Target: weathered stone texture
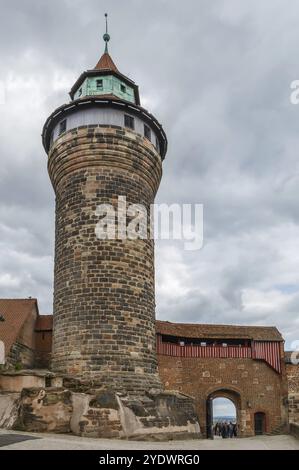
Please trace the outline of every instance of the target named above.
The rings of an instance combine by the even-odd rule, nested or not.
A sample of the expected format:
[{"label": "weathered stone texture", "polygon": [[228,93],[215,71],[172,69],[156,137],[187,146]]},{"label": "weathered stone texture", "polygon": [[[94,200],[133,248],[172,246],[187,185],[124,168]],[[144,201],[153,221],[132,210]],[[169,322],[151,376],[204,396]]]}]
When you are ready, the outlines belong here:
[{"label": "weathered stone texture", "polygon": [[22,390],[20,402],[19,418],[14,425],[14,429],[25,430],[31,432],[45,432],[66,433],[70,432],[70,422],[72,411],[71,391],[60,389],[27,388]]},{"label": "weathered stone texture", "polygon": [[200,429],[194,407],[194,400],[190,397],[181,394],[177,392],[161,392],[159,393],[148,393],[141,396],[134,397],[130,396],[118,398],[120,417],[125,437],[133,439],[169,440],[180,438],[200,438]]},{"label": "weathered stone texture", "polygon": [[31,348],[24,344],[20,344],[17,340],[12,346],[6,360],[7,366],[14,366],[19,365],[23,368],[29,368],[33,367],[35,360],[35,351]]},{"label": "weathered stone texture", "polygon": [[111,392],[107,391],[95,395],[81,394],[73,393],[73,416],[71,422],[71,431],[78,435],[88,437],[104,437],[117,438],[123,436],[122,427],[119,416],[118,405],[115,394]]},{"label": "weathered stone texture", "polygon": [[0,392],[0,428],[12,429],[14,425],[18,418],[19,412],[20,397],[20,393],[11,392],[9,393]]},{"label": "weathered stone texture", "polygon": [[32,432],[72,433],[79,436],[98,438],[156,439],[163,440],[187,437],[192,438],[201,436],[192,398],[176,393],[163,392],[139,394],[135,396],[124,394],[117,394],[111,390],[94,393],[81,393],[59,388],[38,388],[24,388],[20,394],[7,393],[0,395],[0,426],[20,430]]},{"label": "weathered stone texture", "polygon": [[137,391],[160,386],[157,370],[155,342],[154,248],[153,240],[97,240],[94,229],[99,219],[95,212],[98,205],[105,202],[116,206],[118,195],[126,196],[128,203],[143,204],[148,209],[153,202],[160,182],[162,169],[161,158],[152,144],[133,132],[118,128],[89,126],[70,131],[57,140],[49,155],[49,172],[56,195],[56,236],[55,259],[53,369],[84,378],[98,380],[118,390]]},{"label": "weathered stone texture", "polygon": [[288,401],[289,405],[289,421],[294,423],[298,423],[299,425],[299,393],[289,393]]},{"label": "weathered stone texture", "polygon": [[236,406],[240,437],[254,435],[254,412],[264,412],[266,416],[266,433],[286,432],[288,419],[287,412],[287,384],[284,364],[280,375],[263,361],[253,361],[252,359],[188,358],[158,355],[159,373],[163,384],[167,390],[176,390],[194,397],[197,412],[202,432],[206,432],[206,413],[208,397],[226,397],[233,401]]},{"label": "weathered stone texture", "polygon": [[295,437],[298,439],[299,439],[299,424],[294,422],[290,423],[290,433]]},{"label": "weathered stone texture", "polygon": [[288,392],[289,414],[289,421],[295,423],[299,423],[299,365],[288,362],[286,365],[287,378],[288,382]]},{"label": "weathered stone texture", "polygon": [[289,394],[295,393],[299,393],[299,364],[286,363],[286,368]]}]

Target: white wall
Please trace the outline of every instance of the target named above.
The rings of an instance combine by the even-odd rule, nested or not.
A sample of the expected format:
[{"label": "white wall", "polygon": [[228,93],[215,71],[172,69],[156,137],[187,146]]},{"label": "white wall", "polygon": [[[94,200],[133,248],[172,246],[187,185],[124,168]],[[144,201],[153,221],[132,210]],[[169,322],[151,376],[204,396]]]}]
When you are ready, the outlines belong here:
[{"label": "white wall", "polygon": [[[108,108],[92,108],[76,110],[67,115],[66,131],[79,127],[79,126],[104,124],[109,125],[114,125],[124,127],[124,115],[128,114],[134,117],[135,125],[135,132],[144,136],[144,126],[145,122],[141,119],[128,112],[106,107]],[[59,137],[59,122],[53,130],[53,143]],[[151,142],[156,146],[156,134],[151,126],[147,126],[151,128]]]}]

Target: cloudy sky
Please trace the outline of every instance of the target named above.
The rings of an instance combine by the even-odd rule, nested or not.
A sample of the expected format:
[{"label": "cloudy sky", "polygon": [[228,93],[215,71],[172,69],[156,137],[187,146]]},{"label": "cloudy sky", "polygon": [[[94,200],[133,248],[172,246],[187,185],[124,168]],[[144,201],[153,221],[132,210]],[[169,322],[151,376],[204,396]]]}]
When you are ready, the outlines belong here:
[{"label": "cloudy sky", "polygon": [[223,398],[215,398],[213,401],[213,416],[214,418],[221,417],[229,417],[233,419],[236,419],[236,409],[234,404],[229,399]]},{"label": "cloudy sky", "polygon": [[41,313],[52,313],[53,250],[54,242],[54,195],[47,174],[46,159],[40,136],[44,120],[55,108],[69,99],[67,93],[81,72],[95,65],[103,50],[104,12],[109,11],[111,37],[110,52],[120,70],[139,84],[143,105],[155,114],[165,127],[169,141],[169,150],[164,165],[164,174],[157,202],[204,203],[204,247],[198,251],[186,251],[180,242],[158,241],[156,253],[157,279],[157,318],[175,321],[278,325],[290,347],[292,341],[299,339],[299,107],[290,103],[290,83],[299,78],[299,3],[293,0],[196,0],[180,2],[169,0],[125,0],[121,1],[81,0],[0,0],[1,12],[0,45],[0,120],[0,297],[38,297]]}]

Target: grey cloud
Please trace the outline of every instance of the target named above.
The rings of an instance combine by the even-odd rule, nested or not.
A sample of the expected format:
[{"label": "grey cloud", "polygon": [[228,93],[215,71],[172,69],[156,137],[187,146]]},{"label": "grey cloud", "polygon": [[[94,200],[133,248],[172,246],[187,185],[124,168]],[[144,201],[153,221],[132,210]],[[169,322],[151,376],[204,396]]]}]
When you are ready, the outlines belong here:
[{"label": "grey cloud", "polygon": [[157,317],[181,321],[231,322],[277,324],[289,342],[298,338],[298,294],[277,287],[287,285],[299,286],[299,239],[297,190],[299,169],[298,150],[298,107],[289,104],[290,82],[298,77],[298,29],[299,7],[296,2],[272,1],[205,0],[184,2],[126,0],[126,2],[89,0],[40,1],[34,0],[0,0],[1,12],[0,49],[0,78],[7,86],[7,104],[0,106],[0,296],[37,295],[43,312],[51,309],[54,230],[54,195],[47,175],[46,160],[40,138],[43,122],[53,109],[69,99],[67,92],[82,70],[93,67],[102,52],[103,13],[108,10],[110,17],[111,53],[120,70],[138,83],[146,105],[163,123],[169,137],[169,151],[164,164],[164,174],[158,196],[158,202],[204,203],[204,249],[190,254],[184,251],[182,244],[157,242]]}]

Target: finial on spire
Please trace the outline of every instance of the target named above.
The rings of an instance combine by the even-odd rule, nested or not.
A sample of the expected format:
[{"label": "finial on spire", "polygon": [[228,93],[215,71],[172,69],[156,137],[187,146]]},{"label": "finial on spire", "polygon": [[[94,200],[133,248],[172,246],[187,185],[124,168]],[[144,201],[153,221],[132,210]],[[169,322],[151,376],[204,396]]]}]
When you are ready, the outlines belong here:
[{"label": "finial on spire", "polygon": [[104,35],[103,34],[103,38],[105,42],[105,53],[108,53],[108,43],[110,39],[110,35],[108,33],[108,15],[109,14],[105,13],[106,25],[106,31]]}]

